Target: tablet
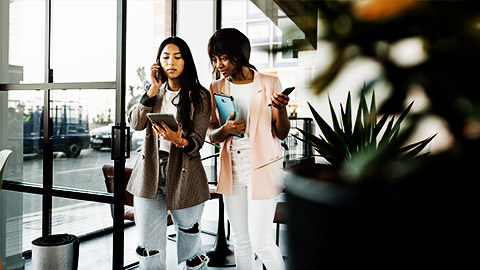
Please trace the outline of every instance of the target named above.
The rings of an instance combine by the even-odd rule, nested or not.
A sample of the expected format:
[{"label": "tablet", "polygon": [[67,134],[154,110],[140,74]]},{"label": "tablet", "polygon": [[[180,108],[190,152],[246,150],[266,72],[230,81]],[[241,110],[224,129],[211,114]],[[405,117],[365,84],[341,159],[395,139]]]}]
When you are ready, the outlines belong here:
[{"label": "tablet", "polygon": [[161,126],[160,122],[164,122],[172,131],[177,131],[178,129],[178,125],[176,120],[173,114],[152,113],[147,113],[147,116],[151,122],[155,122],[159,124],[161,128]]},{"label": "tablet", "polygon": [[[231,96],[226,95],[218,93],[214,93],[214,98],[219,112],[221,125],[224,125],[229,117],[234,110],[235,112],[234,120],[238,119],[237,118],[237,112],[235,107],[234,98]],[[235,136],[242,137],[243,137],[243,134],[235,134]]]}]

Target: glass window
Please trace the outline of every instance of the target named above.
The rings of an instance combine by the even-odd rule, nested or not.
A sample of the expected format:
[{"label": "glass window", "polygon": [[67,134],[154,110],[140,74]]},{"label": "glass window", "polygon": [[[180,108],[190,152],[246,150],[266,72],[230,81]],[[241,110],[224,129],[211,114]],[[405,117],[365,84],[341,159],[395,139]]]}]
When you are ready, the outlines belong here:
[{"label": "glass window", "polygon": [[[288,30],[293,23],[275,3],[265,3],[258,7],[255,2],[248,0],[224,0],[222,3],[222,27],[233,27],[243,32],[249,38],[252,48],[252,53],[250,62],[260,69],[259,71],[278,73],[278,75],[295,77],[298,65],[297,62],[298,53],[293,50],[282,50],[286,45],[290,45],[283,32]],[[281,70],[287,70],[290,72],[281,72]],[[285,79],[291,81],[290,77]],[[234,14],[231,10],[235,10]],[[273,20],[269,16],[274,17]],[[276,11],[271,9],[277,9]]]},{"label": "glass window", "polygon": [[[297,78],[299,75],[298,56],[298,52],[294,50],[285,50],[285,45],[292,45],[286,36],[293,22],[274,2],[276,1],[222,0],[222,27],[234,27],[241,31],[249,38],[252,50],[251,54],[250,61],[260,72],[271,74],[279,77],[281,83],[284,88],[297,85]],[[290,115],[295,112],[297,91],[294,91],[290,96],[291,101],[287,109]],[[259,5],[255,4],[259,1]]]},{"label": "glass window", "polygon": [[81,82],[116,81],[116,43],[117,9],[116,1],[94,1],[72,0],[53,0],[52,6],[51,67],[53,71],[54,82]]},{"label": "glass window", "polygon": [[244,0],[222,0],[222,24],[226,24],[232,22],[238,21],[242,22],[245,20],[246,16],[246,6]]},{"label": "glass window", "polygon": [[150,80],[150,76],[149,71],[151,66],[155,61],[159,45],[170,32],[170,14],[165,13],[170,11],[165,7],[165,0],[145,0],[141,1],[127,1],[127,40],[126,71],[127,93],[126,101],[127,103],[127,112],[134,104],[138,103],[140,96],[144,94],[143,84],[145,80]]},{"label": "glass window", "polygon": [[113,225],[113,219],[110,205],[108,204],[77,200],[54,197],[52,203],[52,234],[58,234],[67,233],[79,236],[85,235]]},{"label": "glass window", "polygon": [[4,178],[8,180],[21,182],[42,183],[43,171],[43,162],[41,153],[43,144],[43,118],[40,108],[43,108],[44,101],[43,100],[44,92],[32,90],[30,91],[10,91],[0,93],[0,103],[5,106],[0,106],[1,122],[3,123],[0,128],[0,143],[1,149],[11,149],[13,152],[8,161],[8,166]]},{"label": "glass window", "polygon": [[[145,93],[144,86],[144,81],[151,81],[149,71],[151,66],[155,61],[160,43],[168,36],[170,36],[170,19],[171,21],[170,9],[165,0],[146,0],[142,1],[128,1],[127,5],[127,32],[126,79],[127,88],[126,91],[126,108],[127,114],[130,109],[139,102],[141,96]],[[145,131],[135,131],[130,128],[131,136],[131,156],[126,165],[133,168],[137,153],[136,151],[143,144]],[[92,146],[93,149],[100,150],[98,144],[101,138],[91,138],[96,141]],[[109,123],[114,122],[111,119]],[[99,121],[99,118],[94,121]],[[105,151],[106,148],[100,151]]]},{"label": "glass window", "polygon": [[262,10],[257,7],[257,5],[249,1],[248,0],[247,7],[247,15],[248,19],[256,19],[260,18],[265,19],[266,17]]},{"label": "glass window", "polygon": [[251,49],[251,62],[257,69],[264,68],[268,68],[270,65],[270,54],[269,52],[270,48],[267,44],[267,46],[252,46]]},{"label": "glass window", "polygon": [[[213,11],[213,0],[179,0],[178,3],[177,35],[186,41],[192,52],[200,82],[204,87],[208,88],[212,78],[210,63],[207,50],[208,41],[214,30]],[[202,18],[213,18],[210,20],[208,19],[198,20],[192,23],[192,18],[198,17],[198,14],[202,14]]]},{"label": "glass window", "polygon": [[105,164],[111,164],[111,130],[115,117],[115,90],[89,89],[80,90],[54,90],[51,95],[52,99],[50,114],[53,126],[54,170],[54,185],[59,186],[100,191],[106,191],[101,167]]},{"label": "glass window", "polygon": [[248,22],[247,25],[247,35],[249,38],[251,43],[269,43],[271,35],[270,34],[270,22],[268,21],[263,21],[261,22]]},{"label": "glass window", "polygon": [[[210,66],[210,61],[208,55],[207,47],[208,41],[214,30],[213,11],[213,0],[204,0],[200,1],[196,0],[179,0],[177,6],[178,10],[177,29],[177,35],[186,41],[192,52],[200,82],[207,90],[212,80],[212,70]],[[213,171],[214,158],[210,158],[203,161],[204,167],[209,178],[209,181],[215,181],[212,177]],[[203,158],[213,155],[214,147],[209,144],[205,143],[200,152]],[[192,18],[197,18],[199,13],[204,18],[213,18],[209,19],[197,20],[192,24]]]},{"label": "glass window", "polygon": [[45,79],[45,11],[46,4],[45,1],[40,0],[38,1],[5,1],[0,6],[0,17],[2,22],[0,25],[0,57],[2,60],[0,66],[0,83],[43,83]]},{"label": "glass window", "polygon": [[[7,265],[6,269],[22,269],[25,263],[22,252],[31,250],[31,242],[35,239],[42,236],[42,199],[41,195],[14,192],[3,190],[0,194],[0,244],[0,253],[3,265]],[[7,266],[15,266],[15,268],[10,268]]]},{"label": "glass window", "polygon": [[[98,232],[104,229],[113,226],[113,221],[111,209],[108,204],[54,197],[52,203],[52,234],[61,234],[68,233],[80,237],[94,232]],[[80,245],[80,257],[78,269],[112,269],[111,263],[112,259],[112,240],[110,237],[107,239],[101,239],[93,243],[83,242]],[[135,261],[126,256],[125,263],[129,264]],[[98,267],[100,265],[103,267]]]}]

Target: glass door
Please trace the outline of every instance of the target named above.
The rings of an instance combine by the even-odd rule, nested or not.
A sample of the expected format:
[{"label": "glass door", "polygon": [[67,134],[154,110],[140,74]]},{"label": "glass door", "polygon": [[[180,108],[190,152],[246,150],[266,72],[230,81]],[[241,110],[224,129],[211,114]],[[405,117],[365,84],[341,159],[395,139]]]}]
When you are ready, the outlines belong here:
[{"label": "glass door", "polygon": [[[102,170],[102,164],[115,165],[115,179],[123,179],[125,164],[131,149],[126,149],[129,133],[125,122],[127,85],[126,80],[126,1],[37,0],[33,1],[1,1],[0,54],[0,149],[12,149],[13,153],[7,164],[0,194],[0,256],[3,269],[30,269],[31,242],[38,237],[54,234],[69,233],[85,239],[113,230],[113,249],[102,250],[102,257],[112,269],[120,269],[124,267],[123,218],[123,180],[116,185],[115,195],[107,193]],[[116,214],[114,218],[109,204],[113,204]],[[80,265],[89,259],[82,258]]]}]

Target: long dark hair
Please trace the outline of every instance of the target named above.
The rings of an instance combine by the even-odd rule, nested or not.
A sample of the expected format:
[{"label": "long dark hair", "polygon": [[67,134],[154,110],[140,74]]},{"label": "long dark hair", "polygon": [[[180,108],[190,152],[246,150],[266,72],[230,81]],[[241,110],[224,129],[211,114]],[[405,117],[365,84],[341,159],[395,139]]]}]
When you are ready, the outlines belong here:
[{"label": "long dark hair", "polygon": [[214,61],[214,56],[220,56],[226,54],[231,62],[235,64],[236,68],[235,73],[241,71],[242,66],[246,66],[255,70],[257,69],[249,62],[251,49],[250,42],[248,38],[244,34],[238,30],[234,28],[223,28],[218,30],[213,34],[208,43],[208,54],[210,58],[211,63],[213,67],[213,72],[218,72]]},{"label": "long dark hair", "polygon": [[[186,42],[182,39],[178,37],[168,37],[160,45],[157,56],[157,62],[161,64],[159,60],[161,56],[161,53],[167,44],[175,44],[180,50],[181,56],[184,61],[184,68],[182,74],[180,75],[181,89],[178,95],[178,103],[175,98],[172,102],[179,107],[179,111],[182,123],[183,131],[188,134],[193,130],[193,122],[190,117],[191,111],[191,105],[192,103],[195,109],[202,109],[202,98],[201,91],[207,92],[206,88],[200,84],[192,54]],[[163,71],[160,74],[162,81],[167,81],[167,78]]]}]

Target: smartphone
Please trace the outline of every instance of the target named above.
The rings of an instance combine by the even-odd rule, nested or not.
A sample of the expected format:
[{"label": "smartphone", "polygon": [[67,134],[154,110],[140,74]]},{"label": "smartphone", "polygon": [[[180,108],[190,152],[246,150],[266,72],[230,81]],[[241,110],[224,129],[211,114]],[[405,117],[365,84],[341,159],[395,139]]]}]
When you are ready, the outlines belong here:
[{"label": "smartphone", "polygon": [[288,96],[295,88],[296,87],[291,87],[284,89],[282,92],[282,94],[284,94]]},{"label": "smartphone", "polygon": [[[288,96],[295,88],[296,87],[289,87],[285,89],[282,91],[282,94],[284,94]],[[268,104],[268,106],[271,106],[271,104]]]},{"label": "smartphone", "polygon": [[160,59],[158,58],[157,57],[156,62],[159,67],[159,68],[155,73],[155,78],[157,82],[161,83],[161,78],[159,78],[160,74],[160,70],[161,68],[160,63]]},{"label": "smartphone", "polygon": [[[237,113],[234,101],[234,98],[231,96],[225,95],[218,93],[214,93],[214,98],[217,105],[217,108],[219,112],[221,124],[224,125],[231,114],[233,112],[235,112],[234,120],[238,119],[237,118]],[[237,136],[241,138],[245,135],[241,134],[234,134],[234,136]]]}]

